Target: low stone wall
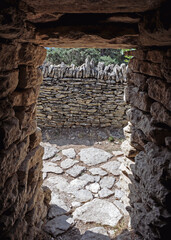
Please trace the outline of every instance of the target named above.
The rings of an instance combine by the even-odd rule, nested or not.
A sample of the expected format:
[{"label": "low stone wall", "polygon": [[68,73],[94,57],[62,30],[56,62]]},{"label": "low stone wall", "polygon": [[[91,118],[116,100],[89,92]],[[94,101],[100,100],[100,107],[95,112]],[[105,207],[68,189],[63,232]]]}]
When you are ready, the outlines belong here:
[{"label": "low stone wall", "polygon": [[109,126],[120,127],[126,125],[127,121],[125,112],[130,107],[123,101],[124,89],[126,82],[126,65],[122,64],[121,66],[115,65],[104,66],[104,63],[99,63],[97,67],[94,66],[93,60],[86,59],[86,61],[81,67],[75,67],[74,65],[68,66],[64,64],[43,66],[43,73],[44,79],[40,91],[37,109],[38,126],[55,127],[89,126],[98,127],[96,126],[105,127]]}]

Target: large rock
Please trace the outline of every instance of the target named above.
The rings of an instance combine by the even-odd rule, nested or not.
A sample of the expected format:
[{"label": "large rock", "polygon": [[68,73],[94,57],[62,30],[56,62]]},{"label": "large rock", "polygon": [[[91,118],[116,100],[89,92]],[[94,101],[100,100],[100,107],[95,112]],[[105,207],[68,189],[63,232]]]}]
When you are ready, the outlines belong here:
[{"label": "large rock", "polygon": [[155,120],[160,123],[161,121],[161,123],[165,123],[167,125],[171,127],[171,117],[169,112],[165,107],[164,109],[163,105],[158,102],[155,102],[151,105],[150,112]]},{"label": "large rock", "polygon": [[73,218],[76,220],[80,220],[84,222],[85,223],[95,223],[103,225],[107,225],[113,227],[115,227],[121,219],[122,218],[122,214],[119,212],[118,208],[114,207],[116,206],[110,202],[103,200],[97,199],[95,199],[91,201],[76,209],[73,214]]},{"label": "large rock", "polygon": [[86,148],[81,150],[79,154],[80,156],[80,160],[89,166],[97,165],[97,164],[105,162],[112,157],[112,154],[109,153],[103,150],[95,148],[91,147],[93,148]]},{"label": "large rock", "polygon": [[57,237],[60,234],[66,231],[74,224],[74,220],[71,218],[65,215],[61,215],[63,216],[58,216],[53,219],[49,221],[45,224],[44,229],[47,233],[51,234],[53,237]]}]

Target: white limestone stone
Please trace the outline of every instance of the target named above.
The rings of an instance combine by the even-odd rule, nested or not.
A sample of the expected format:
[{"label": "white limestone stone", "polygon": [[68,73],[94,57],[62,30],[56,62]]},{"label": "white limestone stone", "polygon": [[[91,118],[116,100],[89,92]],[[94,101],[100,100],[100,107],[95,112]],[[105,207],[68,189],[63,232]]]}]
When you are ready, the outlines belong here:
[{"label": "white limestone stone", "polygon": [[79,176],[82,172],[86,170],[86,168],[82,166],[78,165],[76,165],[74,166],[65,172],[68,174],[73,177],[75,177]]},{"label": "white limestone stone", "polygon": [[79,152],[80,158],[80,160],[89,166],[93,166],[98,164],[101,163],[105,162],[112,157],[112,154],[109,153],[101,149],[96,148],[92,147],[91,148],[87,148],[81,149],[80,154]]},{"label": "white limestone stone", "polygon": [[86,189],[91,191],[93,193],[98,193],[98,192],[100,189],[100,185],[97,183],[93,183],[91,184],[87,186],[86,185]]},{"label": "white limestone stone", "polygon": [[73,160],[69,158],[65,159],[64,161],[62,161],[60,165],[63,169],[67,169],[71,167],[75,164],[79,162],[78,160]]},{"label": "white limestone stone", "polygon": [[113,187],[115,180],[115,178],[110,176],[105,176],[107,177],[103,177],[100,181],[100,184],[101,188],[108,188],[109,189]]},{"label": "white limestone stone", "polygon": [[87,190],[83,189],[80,190],[75,192],[75,194],[74,194],[76,198],[79,202],[85,202],[89,201],[93,199],[93,196],[91,192]]},{"label": "white limestone stone", "polygon": [[76,220],[80,220],[85,223],[95,223],[108,226],[115,227],[121,219],[122,217],[122,215],[116,206],[112,203],[105,200],[95,198],[91,201],[86,203],[82,206],[78,207],[73,213],[73,218]]},{"label": "white limestone stone", "polygon": [[91,168],[90,170],[89,168],[89,173],[90,171],[92,175],[97,175],[104,176],[108,175],[106,174],[108,173],[100,168]]},{"label": "white limestone stone", "polygon": [[119,171],[120,163],[121,162],[115,161],[111,161],[109,162],[108,162],[102,165],[101,168],[102,168],[109,172],[110,173],[111,173],[116,176],[120,175],[120,169]]},{"label": "white limestone stone", "polygon": [[76,157],[76,153],[74,149],[75,148],[68,148],[70,149],[66,149],[62,150],[62,154],[68,157],[68,158],[72,158],[72,159]]},{"label": "white limestone stone", "polygon": [[115,193],[107,188],[104,188],[100,190],[99,193],[98,193],[100,198],[104,198],[112,196],[112,195]]},{"label": "white limestone stone", "polygon": [[57,167],[57,164],[50,162],[43,162],[43,167],[42,172],[46,172],[47,174],[47,172],[51,173],[49,172],[59,174],[63,173],[62,167],[61,169],[58,165]]}]

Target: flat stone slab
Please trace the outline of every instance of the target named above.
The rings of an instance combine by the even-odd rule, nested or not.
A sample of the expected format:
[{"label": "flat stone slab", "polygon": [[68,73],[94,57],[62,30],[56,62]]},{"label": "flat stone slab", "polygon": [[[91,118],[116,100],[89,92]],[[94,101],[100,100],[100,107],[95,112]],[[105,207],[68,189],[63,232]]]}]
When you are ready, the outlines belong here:
[{"label": "flat stone slab", "polygon": [[93,199],[93,195],[92,194],[89,190],[82,189],[80,190],[75,192],[75,194],[74,194],[76,198],[78,201],[84,203],[82,202],[87,202]]},{"label": "flat stone slab", "polygon": [[80,154],[79,152],[80,158],[80,160],[89,166],[92,166],[105,162],[112,157],[112,154],[109,153],[103,150],[96,148],[93,147],[89,148],[81,149]]},{"label": "flat stone slab", "polygon": [[55,156],[57,157],[53,157],[51,160],[51,162],[54,162],[59,161],[63,158],[60,156]]},{"label": "flat stone slab", "polygon": [[123,154],[123,152],[121,151],[112,151],[112,154],[117,157],[124,155]]},{"label": "flat stone slab", "polygon": [[69,158],[75,158],[76,157],[76,153],[74,149],[75,148],[68,148],[70,149],[66,149],[62,150],[62,154],[68,157]]},{"label": "flat stone slab", "polygon": [[51,173],[49,172],[59,174],[63,173],[63,172],[62,168],[61,168],[54,163],[50,162],[43,162],[43,167],[42,172],[46,172],[47,174],[47,172]]},{"label": "flat stone slab", "polygon": [[67,169],[71,167],[80,161],[76,160],[73,160],[69,158],[68,158],[66,159],[63,161],[62,161],[60,165],[63,169]]},{"label": "flat stone slab", "polygon": [[43,143],[43,142],[40,144],[43,148],[44,146],[44,151],[43,160],[46,160],[55,156],[55,154],[59,152],[59,148],[58,150],[55,144],[54,145],[49,143]]},{"label": "flat stone slab", "polygon": [[74,166],[65,172],[68,174],[73,177],[75,177],[79,176],[82,172],[86,170],[86,168],[82,166],[78,165],[76,165]]},{"label": "flat stone slab", "polygon": [[84,174],[78,178],[81,179],[79,180],[86,181],[88,185],[88,183],[99,182],[100,178],[100,176],[92,176],[88,174]]},{"label": "flat stone slab", "polygon": [[113,187],[115,180],[115,178],[110,176],[105,176],[107,177],[103,177],[100,181],[100,184],[101,188],[109,188],[109,189]]},{"label": "flat stone slab", "polygon": [[100,185],[97,183],[93,183],[91,184],[87,186],[86,185],[86,189],[91,191],[93,193],[98,193],[98,192],[100,189]]},{"label": "flat stone slab", "polygon": [[99,193],[98,193],[100,198],[104,198],[112,196],[112,195],[115,193],[107,188],[104,188],[100,190]]},{"label": "flat stone slab", "polygon": [[100,227],[97,227],[89,229],[82,235],[81,240],[110,240],[110,238],[109,238],[106,230],[104,229],[106,228]]},{"label": "flat stone slab", "polygon": [[84,222],[85,223],[95,223],[103,225],[107,225],[113,227],[115,227],[121,219],[122,217],[122,215],[116,206],[112,203],[105,200],[99,199],[94,199],[91,201],[86,203],[82,206],[77,208],[73,213],[73,218],[76,220],[80,220]]},{"label": "flat stone slab", "polygon": [[74,222],[73,218],[71,218],[65,215],[61,215],[63,216],[58,216],[53,219],[49,221],[45,224],[44,229],[46,232],[50,234],[54,237],[55,237],[64,232],[68,230],[74,223]]},{"label": "flat stone slab", "polygon": [[89,168],[89,173],[90,171],[92,175],[97,175],[104,176],[108,175],[106,174],[108,173],[100,168],[91,168],[90,170]]},{"label": "flat stone slab", "polygon": [[45,178],[44,185],[49,187],[53,194],[53,191],[57,190],[55,189],[62,191],[66,191],[67,187],[68,189],[69,184],[67,180],[64,177],[57,175],[49,177],[46,180]]},{"label": "flat stone slab", "polygon": [[116,176],[120,175],[120,171],[119,168],[121,163],[117,161],[111,161],[109,162],[108,162],[102,165],[101,168],[102,168]]}]

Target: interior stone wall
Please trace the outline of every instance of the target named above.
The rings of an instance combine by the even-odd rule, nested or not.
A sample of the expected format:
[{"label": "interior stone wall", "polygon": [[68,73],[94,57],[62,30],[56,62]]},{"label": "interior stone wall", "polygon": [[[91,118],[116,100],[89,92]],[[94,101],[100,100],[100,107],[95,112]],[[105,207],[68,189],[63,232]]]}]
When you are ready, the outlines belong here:
[{"label": "interior stone wall", "polygon": [[120,181],[121,186],[126,186],[125,181],[129,185],[125,188],[125,192],[128,198],[125,198],[125,205],[130,205],[128,209],[131,219],[131,225],[143,239],[170,239],[171,234],[170,221],[171,217],[170,208],[171,197],[170,190],[171,150],[171,97],[170,58],[170,49],[161,49],[157,49],[143,50],[139,50],[129,53],[133,54],[134,58],[130,60],[127,77],[128,85],[125,91],[125,96],[126,102],[131,104],[132,107],[127,112],[129,123],[124,129],[126,139],[122,144],[122,149],[126,155],[121,169],[122,173]]},{"label": "interior stone wall", "polygon": [[41,185],[42,181],[41,171],[43,150],[39,145],[41,134],[36,128],[35,113],[35,105],[39,90],[41,79],[37,74],[37,67],[42,64],[45,54],[43,46],[78,47],[99,47],[126,48],[135,47],[142,50],[134,51],[134,57],[129,64],[130,72],[128,76],[128,86],[125,97],[132,107],[128,112],[129,124],[124,130],[127,140],[123,145],[126,157],[123,164],[121,185],[124,181],[129,183],[130,192],[128,196],[130,204],[129,210],[131,218],[131,225],[138,234],[145,240],[169,240],[171,235],[171,212],[170,205],[171,197],[170,192],[171,174],[170,153],[171,146],[170,123],[171,70],[170,63],[171,54],[170,45],[171,40],[170,35],[171,28],[170,21],[170,1],[156,0],[141,2],[136,0],[126,1],[90,1],[84,1],[84,9],[78,0],[70,0],[67,5],[62,1],[32,1],[28,0],[14,1],[2,0],[0,4],[0,125],[0,167],[1,171],[0,178],[0,221],[1,239],[22,240],[42,239],[37,236],[47,212],[47,205],[50,198],[48,189],[42,189]]},{"label": "interior stone wall", "polygon": [[39,234],[42,223],[47,214],[48,194],[48,190],[41,187],[42,183],[42,172],[41,174],[43,149],[39,144],[41,140],[41,132],[37,130],[36,115],[36,102],[42,80],[40,69],[36,69],[43,61],[46,55],[46,50],[42,47],[37,46],[33,44],[1,44],[0,74],[0,159],[0,167],[1,171],[0,178],[0,228],[1,230],[0,239],[34,239]]},{"label": "interior stone wall", "polygon": [[71,66],[67,66],[63,64],[57,66],[53,65],[43,66],[43,84],[41,85],[37,109],[37,119],[39,127],[66,127],[81,126],[106,127],[110,126],[117,127],[121,127],[126,126],[127,122],[126,111],[129,107],[129,105],[123,101],[124,89],[126,85],[126,70],[127,68],[125,64],[117,65],[110,65],[105,67],[104,63],[99,63],[97,67],[95,67],[93,62],[86,58],[86,63],[79,67]]}]

